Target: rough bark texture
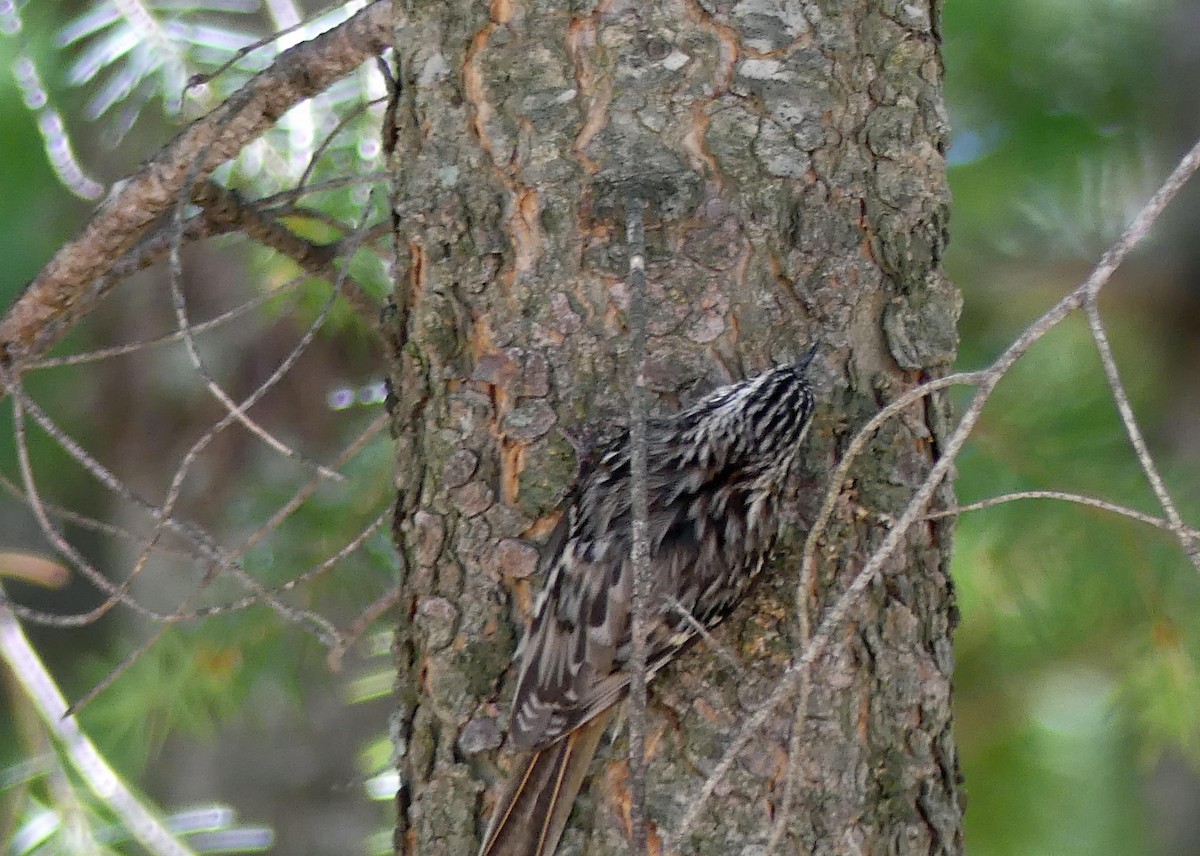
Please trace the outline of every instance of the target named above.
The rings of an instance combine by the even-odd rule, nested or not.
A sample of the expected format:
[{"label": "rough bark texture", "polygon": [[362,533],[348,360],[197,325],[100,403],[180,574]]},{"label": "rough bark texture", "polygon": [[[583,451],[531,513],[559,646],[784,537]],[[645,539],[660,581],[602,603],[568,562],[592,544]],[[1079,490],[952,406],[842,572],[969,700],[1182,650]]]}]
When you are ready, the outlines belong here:
[{"label": "rough bark texture", "polygon": [[[939,269],[946,238],[945,132],[936,2],[744,0],[586,3],[442,0],[409,4],[396,44],[404,88],[396,112],[395,201],[401,256],[394,321],[399,493],[396,534],[406,560],[403,620],[396,646],[402,702],[397,722],[403,778],[396,849],[403,853],[472,855],[487,814],[511,680],[510,659],[532,600],[538,540],[548,532],[590,427],[624,421],[628,345],[622,200],[631,189],[649,200],[650,387],[664,411],[731,377],[753,374],[817,341],[818,418],[796,477],[795,526],[770,576],[717,637],[748,665],[736,671],[699,645],[657,679],[651,690],[649,814],[657,828],[671,830],[736,728],[798,649],[796,548],[841,445],[879,405],[942,369],[954,355],[959,298]],[[861,602],[818,671],[804,725],[796,804],[780,853],[958,853],[961,849],[960,791],[950,712],[952,592],[947,572],[949,530],[933,523],[912,530],[905,549]],[[934,459],[943,417],[940,403],[912,411],[884,431],[846,489],[825,546],[814,604],[820,610],[848,583]],[[750,854],[766,841],[782,791],[794,712],[785,705],[737,764],[685,845],[700,854]],[[626,853],[627,777],[623,735],[602,753],[559,851],[564,854]]]}]

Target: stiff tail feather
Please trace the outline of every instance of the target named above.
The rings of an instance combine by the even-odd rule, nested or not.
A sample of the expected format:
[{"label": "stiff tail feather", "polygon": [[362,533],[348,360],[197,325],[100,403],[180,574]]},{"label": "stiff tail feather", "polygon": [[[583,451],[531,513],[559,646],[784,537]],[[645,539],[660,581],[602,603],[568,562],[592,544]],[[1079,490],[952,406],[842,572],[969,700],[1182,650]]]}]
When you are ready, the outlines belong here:
[{"label": "stiff tail feather", "polygon": [[550,745],[528,753],[519,758],[499,800],[489,825],[479,856],[552,856],[564,829],[573,804],[601,738],[611,718],[612,707]]}]

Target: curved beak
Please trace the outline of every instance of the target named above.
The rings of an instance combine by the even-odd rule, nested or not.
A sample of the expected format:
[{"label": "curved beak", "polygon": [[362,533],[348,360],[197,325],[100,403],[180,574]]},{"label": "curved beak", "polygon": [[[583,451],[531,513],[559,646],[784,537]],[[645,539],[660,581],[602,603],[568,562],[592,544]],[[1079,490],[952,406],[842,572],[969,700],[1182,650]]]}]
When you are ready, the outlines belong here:
[{"label": "curved beak", "polygon": [[813,359],[818,351],[819,347],[819,344],[813,344],[807,353],[793,364],[793,367],[798,371],[802,371],[806,369]]}]

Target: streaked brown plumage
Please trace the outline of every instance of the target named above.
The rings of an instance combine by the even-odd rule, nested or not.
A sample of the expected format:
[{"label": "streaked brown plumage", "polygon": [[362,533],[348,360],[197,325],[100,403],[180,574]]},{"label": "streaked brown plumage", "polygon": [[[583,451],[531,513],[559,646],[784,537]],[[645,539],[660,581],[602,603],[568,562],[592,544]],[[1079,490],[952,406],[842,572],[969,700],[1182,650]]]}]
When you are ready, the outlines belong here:
[{"label": "streaked brown plumage", "polygon": [[[521,664],[509,731],[510,747],[527,752],[516,764],[487,831],[479,856],[551,856],[613,706],[627,694],[632,589],[629,444],[627,431],[597,453],[594,464],[581,477],[541,558],[547,578],[519,653]],[[762,569],[778,530],[778,492],[812,417],[813,396],[804,374],[815,348],[803,360],[719,389],[673,416],[648,422],[647,483],[652,590],[648,611],[652,624],[645,648],[649,676],[653,676],[696,635],[681,605],[703,626],[713,627],[732,611]]]}]

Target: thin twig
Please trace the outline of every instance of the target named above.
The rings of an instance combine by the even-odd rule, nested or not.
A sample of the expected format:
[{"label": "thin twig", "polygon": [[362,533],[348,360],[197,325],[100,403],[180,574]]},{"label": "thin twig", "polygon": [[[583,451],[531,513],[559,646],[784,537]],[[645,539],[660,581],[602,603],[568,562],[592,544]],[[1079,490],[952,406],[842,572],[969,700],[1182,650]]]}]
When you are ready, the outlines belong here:
[{"label": "thin twig", "polygon": [[[235,559],[240,557],[256,544],[281,525],[283,521],[298,509],[308,497],[312,495],[323,482],[320,478],[314,477],[299,488],[290,499],[276,510],[273,515],[253,532],[246,536],[240,545],[231,551],[230,556]],[[386,412],[373,420],[331,463],[332,468],[339,469],[347,463],[361,451],[369,440],[385,429],[390,421]]]},{"label": "thin twig", "polygon": [[[1034,499],[1049,499],[1063,501],[1086,506],[1114,513],[1168,532],[1176,531],[1169,521],[1114,503],[1094,497],[1067,492],[1048,490],[1029,490],[1009,493],[988,498],[977,502],[925,514],[925,519],[930,520],[942,519],[1018,501]],[[1200,538],[1200,530],[1185,526],[1183,530],[1189,540],[1195,541]]]},{"label": "thin twig", "polygon": [[313,152],[296,186],[297,189],[303,189],[310,179],[322,154],[327,150],[337,136],[354,120],[365,113],[373,106],[384,104],[388,100],[387,95],[379,98],[359,104],[342,118]]},{"label": "thin twig", "polygon": [[[296,345],[280,367],[247,399],[248,403],[240,405],[214,380],[200,356],[188,320],[185,301],[177,277],[172,277],[176,313],[182,338],[185,344],[194,369],[212,396],[226,408],[228,415],[238,422],[267,445],[285,457],[298,462],[335,482],[345,481],[345,477],[326,466],[310,459],[274,436],[249,415],[247,411],[253,402],[258,400],[295,362],[311,340],[308,335]],[[336,296],[334,291],[319,314],[317,324],[324,321]],[[219,424],[223,428],[227,423],[223,419]]]},{"label": "thin twig", "polygon": [[[177,623],[202,619],[215,615],[246,609],[263,602],[262,594],[276,595],[288,591],[331,566],[331,562],[327,560],[317,567],[316,572],[309,571],[297,578],[275,587],[264,587],[258,592],[234,602],[200,608],[190,612],[185,611],[182,604],[164,619],[166,623]],[[322,480],[316,477],[299,489],[292,499],[277,511],[268,522],[259,527],[236,548],[224,554],[224,562],[232,563],[265,537],[297,509]],[[372,422],[333,462],[334,467],[342,467],[362,449],[366,442],[387,425],[386,414]],[[27,610],[38,623],[58,625],[62,617],[34,611],[16,604],[10,604],[25,619]],[[149,538],[99,523],[97,529],[134,540],[143,549]],[[349,543],[353,546],[340,550],[335,559],[341,557],[361,545],[366,536],[361,533]],[[161,546],[156,546],[159,552],[191,559],[201,558],[199,554],[171,551]],[[378,518],[367,527],[366,535],[378,528],[382,521]],[[76,520],[69,512],[61,512],[65,519]]]},{"label": "thin twig", "polygon": [[321,182],[290,188],[259,199],[256,203],[265,213],[274,213],[274,206],[291,206],[301,197],[344,188],[369,184],[372,185],[387,182],[392,176],[387,172],[382,171],[328,179]]},{"label": "thin twig", "polygon": [[[14,405],[20,405],[22,418],[15,418],[18,441],[19,461],[24,435],[23,411],[27,414],[89,473],[112,492],[141,510],[167,530],[175,532],[195,546],[200,556],[212,566],[232,576],[250,590],[263,595],[264,602],[277,611],[284,619],[303,627],[323,641],[336,638],[336,630],[330,622],[315,613],[286,605],[266,593],[262,585],[244,572],[240,565],[230,559],[209,534],[200,528],[175,519],[158,507],[137,495],[110,471],[84,450],[46,414],[0,366],[0,382],[8,382]],[[49,523],[32,479],[32,467],[30,466],[25,490],[35,502],[34,510],[45,535],[60,553],[112,599],[121,597],[122,590],[93,568]],[[107,602],[90,612],[63,618],[70,626],[89,623],[113,605]],[[150,620],[169,621],[175,619],[130,602],[135,610]],[[155,538],[153,534],[147,537],[147,543]]]},{"label": "thin twig", "polygon": [[[234,417],[232,410],[210,429],[186,454],[175,471],[154,537],[160,532],[178,498],[184,478],[200,452]],[[325,306],[301,340],[267,380],[243,403],[242,407],[247,408],[289,370],[323,323],[341,284],[340,277]],[[204,374],[187,321],[179,280],[181,276],[178,239],[171,244],[170,267],[172,290],[176,297],[176,309],[179,328],[192,353],[195,369]],[[75,705],[77,709],[95,697],[115,681],[119,675],[148,650],[163,635],[161,630],[137,648]],[[253,595],[243,605],[264,600],[284,613],[292,610],[277,599],[277,594],[299,585],[300,579],[273,591],[255,582]],[[318,636],[327,647],[336,648],[342,646],[342,638],[332,624],[318,616],[312,616],[319,629]],[[374,523],[366,532],[317,569],[318,573],[331,566],[358,547],[375,528]],[[185,617],[184,607],[216,577],[210,572],[204,578],[200,586],[181,603],[171,618],[180,621]],[[362,238],[363,230],[362,226],[348,239],[352,248]],[[176,223],[182,222],[182,202],[176,209]],[[210,611],[200,610],[195,615],[200,616],[225,610],[214,609]],[[135,571],[148,553],[143,552]],[[229,565],[237,567],[233,562],[227,560]]]},{"label": "thin twig", "polygon": [[[181,341],[184,334],[176,330],[157,338],[53,358],[40,359],[23,366],[24,370],[29,371],[86,364],[135,353],[155,347]],[[193,334],[209,331],[236,319],[293,290],[309,278],[306,274],[291,278],[285,283],[238,305],[210,319],[192,325],[191,330]]]},{"label": "thin twig", "polygon": [[[261,603],[267,595],[273,597],[290,591],[330,570],[361,547],[371,535],[390,519],[393,510],[389,506],[370,523],[331,556],[294,578],[276,586],[264,588],[259,592],[234,603],[201,608],[190,612],[185,608],[216,578],[213,574],[206,575],[200,586],[186,597],[168,619],[174,621],[201,619],[248,608]],[[71,705],[69,713],[76,714],[109,687],[160,639],[172,624],[164,622],[149,638],[143,641],[97,683]],[[365,618],[354,625],[354,636],[350,638],[332,628],[320,640],[330,648],[330,662],[340,663],[343,654],[365,629],[365,624],[358,626]]]},{"label": "thin twig", "polygon": [[[115,665],[108,669],[101,679],[94,684],[80,696],[70,703],[64,715],[75,717],[110,687],[150,650],[165,634],[171,625],[164,622],[156,627],[149,637],[140,643]],[[206,575],[204,586],[214,578],[210,575]]]},{"label": "thin twig", "polygon": [[665,605],[675,610],[684,621],[704,642],[706,647],[710,649],[730,666],[739,672],[745,668],[745,664],[740,661],[729,648],[721,643],[702,622],[697,619],[688,607],[677,598],[672,595],[665,595],[660,598]]},{"label": "thin twig", "polygon": [[[181,250],[183,223],[184,200],[194,194],[186,181],[175,211],[175,230],[169,245],[168,277],[178,328],[193,367],[212,396],[225,407],[228,413],[267,445],[287,458],[298,461],[333,481],[343,481],[344,477],[321,464],[311,461],[274,436],[248,415],[248,408],[259,398],[284,374],[280,369],[285,365],[290,368],[311,339],[311,335],[305,335],[270,378],[247,399],[247,403],[239,406],[212,377],[200,355],[190,324],[186,301],[182,288],[182,269]],[[337,291],[335,287],[318,317],[308,332],[315,335],[315,328],[324,322]],[[203,448],[213,436],[227,424],[227,420],[223,419],[217,423],[220,427],[208,434],[189,452],[189,456]],[[195,168],[197,172],[207,152],[203,148],[198,154]],[[178,477],[172,487],[177,492],[183,480]],[[177,475],[181,475],[183,467],[182,463]],[[167,505],[173,504],[169,498]]]},{"label": "thin twig", "polygon": [[404,592],[403,586],[396,585],[363,610],[360,614],[342,634],[339,643],[330,650],[327,656],[327,663],[330,669],[336,672],[341,670],[345,654],[369,628],[377,620],[400,601]]},{"label": "thin twig", "polygon": [[118,601],[124,603],[136,612],[150,619],[162,620],[163,616],[147,608],[128,595],[128,586],[116,586],[80,554],[51,523],[47,512],[42,503],[33,472],[26,435],[25,412],[32,403],[25,396],[18,382],[0,368],[0,380],[5,381],[12,395],[14,431],[19,468],[25,492],[29,499],[31,508],[42,532],[58,553],[75,567],[109,598],[99,607],[87,614],[89,622],[101,616]]},{"label": "thin twig", "polygon": [[[105,674],[103,678],[70,705],[69,713],[76,714],[112,685],[163,637],[166,631],[176,622],[206,618],[247,608],[262,603],[264,595],[276,596],[287,592],[331,569],[356,550],[390,517],[391,511],[389,507],[332,556],[300,575],[279,585],[263,589],[261,594],[257,593],[234,603],[187,611],[188,605],[200,595],[215,578],[213,574],[206,575],[200,585],[184,598],[165,622]],[[334,652],[344,652],[349,644],[343,635],[334,631],[321,640]]]},{"label": "thin twig", "polygon": [[260,40],[244,46],[238,50],[225,62],[211,71],[203,73],[196,73],[188,80],[185,88],[190,89],[210,82],[234,66],[248,55],[281,39],[297,30],[310,26],[315,18],[319,18],[338,8],[343,8],[340,4],[318,12],[306,19],[286,27],[278,29]]},{"label": "thin twig", "polygon": [[1121,380],[1106,330],[1102,321],[1096,296],[1090,294],[1084,306],[1088,324],[1098,350],[1108,383],[1130,443],[1145,475],[1169,522],[1170,529],[1175,535],[1193,567],[1200,573],[1200,545],[1191,535],[1165,485],[1138,425],[1127,393]]},{"label": "thin twig", "polygon": [[[102,521],[49,502],[42,501],[42,506],[46,512],[61,521],[69,522],[81,528],[135,544],[140,547],[145,544],[148,538],[129,529]],[[0,487],[14,499],[27,505],[31,504],[29,498],[21,488],[2,474],[0,474]],[[158,549],[163,555],[185,560],[195,560],[200,554],[179,548],[164,547],[160,545]]]},{"label": "thin twig", "polygon": [[[362,546],[370,536],[380,529],[389,519],[393,511],[389,506],[332,555],[293,578],[274,586],[264,588],[264,592],[274,595],[284,594],[318,577],[335,566]],[[180,613],[180,616],[190,619],[201,619],[220,614],[242,610],[262,602],[258,594],[233,602],[200,608],[190,613]],[[335,640],[330,646],[336,648],[344,640]]]},{"label": "thin twig", "polygon": [[912,405],[936,391],[955,385],[977,385],[985,379],[987,372],[955,373],[933,380],[907,391],[878,412],[855,434],[830,478],[822,503],[806,537],[801,556],[802,580],[797,589],[795,602],[799,621],[803,615],[816,566],[816,548],[832,516],[851,467],[873,438],[876,431],[885,423]]},{"label": "thin twig", "polygon": [[[307,347],[324,321],[340,288],[342,273],[321,311],[292,350],[265,381],[240,404],[232,409],[200,438],[185,455],[176,469],[159,520],[163,524],[170,519],[170,512],[178,498],[185,476],[200,453],[216,435],[236,417],[236,413],[248,409],[285,375]],[[170,280],[173,293],[176,297],[176,312],[180,330],[192,356],[194,367],[203,374],[204,370],[187,323],[186,309],[179,284],[182,275],[178,241],[173,241],[170,254]],[[338,643],[339,635],[331,623],[324,619],[286,606],[271,592],[255,581],[253,587],[254,593],[285,615],[301,615],[313,621],[320,629],[317,633],[325,645],[334,646]],[[354,251],[363,234],[365,222],[347,239],[350,254]],[[227,561],[228,566],[234,568],[238,577],[249,579],[235,562]],[[182,222],[182,196],[176,210],[176,223]],[[338,481],[345,478],[340,474],[328,469]],[[185,182],[184,194],[188,193]]]},{"label": "thin twig", "polygon": [[647,854],[646,781],[645,743],[647,724],[647,660],[646,643],[649,631],[648,602],[652,594],[649,535],[647,483],[647,406],[644,376],[647,335],[646,327],[644,201],[631,193],[626,200],[626,240],[629,257],[630,327],[630,373],[629,399],[630,417],[631,564],[632,575],[631,640],[629,663],[629,740],[631,851],[635,856]]}]

